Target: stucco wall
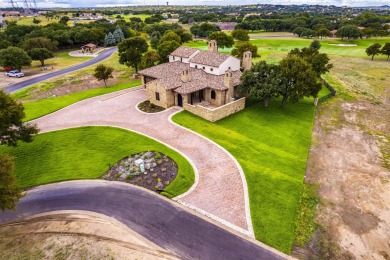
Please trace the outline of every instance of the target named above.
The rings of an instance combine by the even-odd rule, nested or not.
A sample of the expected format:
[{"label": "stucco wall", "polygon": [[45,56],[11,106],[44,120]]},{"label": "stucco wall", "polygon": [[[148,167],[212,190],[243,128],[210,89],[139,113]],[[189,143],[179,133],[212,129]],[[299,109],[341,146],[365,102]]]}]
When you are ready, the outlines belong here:
[{"label": "stucco wall", "polygon": [[244,109],[245,107],[245,98],[241,98],[241,99],[235,101],[227,104],[223,106],[213,109],[206,108],[202,106],[195,106],[188,104],[183,104],[184,109],[209,121],[214,122],[219,120],[228,116]]},{"label": "stucco wall", "polygon": [[[175,96],[173,92],[172,91],[168,91],[164,88],[154,81],[147,84],[146,85],[146,92],[148,100],[152,103],[159,106],[166,108],[170,107],[175,105]],[[156,100],[156,92],[158,92],[160,96],[160,100]]]}]

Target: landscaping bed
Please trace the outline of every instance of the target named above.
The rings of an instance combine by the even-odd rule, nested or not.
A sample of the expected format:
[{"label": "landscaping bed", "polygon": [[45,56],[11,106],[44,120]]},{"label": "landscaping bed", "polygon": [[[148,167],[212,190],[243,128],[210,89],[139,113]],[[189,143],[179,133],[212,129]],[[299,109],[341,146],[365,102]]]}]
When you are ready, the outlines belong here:
[{"label": "landscaping bed", "polygon": [[153,113],[160,112],[166,109],[164,108],[153,104],[149,101],[147,100],[143,102],[142,101],[139,105],[138,103],[138,108],[142,111],[148,113]]},{"label": "landscaping bed", "polygon": [[[109,169],[101,178],[106,180],[115,181],[119,181],[129,183],[143,187],[153,191],[161,192],[176,178],[178,171],[178,167],[174,160],[167,156],[161,153],[152,151],[148,151],[135,154],[131,156],[123,158],[123,159]],[[143,164],[143,166],[139,164]]]}]

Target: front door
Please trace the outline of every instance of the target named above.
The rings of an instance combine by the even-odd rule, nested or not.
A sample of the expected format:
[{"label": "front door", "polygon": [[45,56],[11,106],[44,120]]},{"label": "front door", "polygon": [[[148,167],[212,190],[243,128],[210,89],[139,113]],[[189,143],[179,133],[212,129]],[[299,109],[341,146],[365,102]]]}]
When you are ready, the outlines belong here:
[{"label": "front door", "polygon": [[181,94],[178,94],[178,106],[182,107],[183,106],[182,102],[182,98]]},{"label": "front door", "polygon": [[203,90],[200,90],[199,93],[199,102],[203,102],[201,101],[204,100],[204,96],[203,92],[204,94]]}]

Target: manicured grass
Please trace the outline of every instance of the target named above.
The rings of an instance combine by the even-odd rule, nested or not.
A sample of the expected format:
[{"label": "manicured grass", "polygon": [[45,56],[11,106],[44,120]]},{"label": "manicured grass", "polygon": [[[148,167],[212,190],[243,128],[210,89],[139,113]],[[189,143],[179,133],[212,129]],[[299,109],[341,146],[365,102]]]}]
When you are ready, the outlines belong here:
[{"label": "manicured grass", "polygon": [[[365,49],[373,43],[379,43],[383,45],[387,42],[390,42],[390,37],[385,37],[381,38],[374,38],[349,41],[341,41],[341,39],[328,39],[320,40],[321,44],[322,44],[321,51],[330,55],[339,56],[364,57],[370,58],[365,54]],[[251,43],[255,44],[258,48],[258,52],[262,57],[267,59],[270,55],[270,59],[282,57],[286,55],[289,51],[295,48],[299,48],[308,47],[313,40],[314,39],[309,39],[293,37],[271,38],[251,39]],[[197,41],[184,44],[187,46],[207,50],[207,41]],[[357,46],[337,46],[331,44],[357,44]],[[227,48],[225,49],[219,49],[220,52],[230,53],[232,48]],[[387,58],[383,55],[381,56],[377,56],[376,58],[385,60]],[[277,55],[277,57],[272,57],[273,55]]]},{"label": "manicured grass", "polygon": [[[92,58],[93,57],[74,57],[69,55],[69,51],[70,52],[77,49],[69,50],[62,50],[54,52],[54,58],[49,59],[45,60],[45,66],[50,68],[51,67],[55,67],[56,69],[60,69],[76,65],[84,62]],[[33,61],[32,64],[31,68],[36,68],[41,69],[41,63],[38,61]]]},{"label": "manicured grass", "polygon": [[[62,96],[51,98],[42,99],[37,101],[24,103],[25,111],[26,116],[24,120],[29,121],[53,112],[77,102],[85,99],[105,94],[140,85],[141,84],[140,80],[136,80],[131,82],[118,84],[113,86],[97,88],[98,89],[93,89]],[[19,92],[17,92],[15,96],[17,97]]]},{"label": "manicured grass", "polygon": [[174,197],[184,192],[190,188],[194,181],[194,172],[189,162],[178,153],[162,144],[147,137],[128,131],[122,129],[107,127],[83,127],[46,133],[37,135],[32,143],[19,143],[17,147],[0,147],[0,153],[9,153],[15,157],[15,174],[22,188],[27,188],[49,183],[68,180],[81,179],[96,179],[105,173],[108,169],[108,164],[114,165],[117,162],[127,156],[144,151],[159,151],[171,157],[178,164],[178,174],[174,181],[168,186],[164,194],[169,197]]},{"label": "manicured grass", "polygon": [[271,102],[270,107],[266,108],[259,104],[251,106],[238,113],[214,123],[202,119],[185,111],[174,116],[173,121],[183,126],[193,130],[207,137],[216,142],[226,149],[238,160],[244,171],[248,185],[251,213],[256,239],[261,241],[286,253],[290,253],[294,241],[297,216],[299,212],[308,150],[310,146],[313,122],[315,114],[315,107],[311,104],[312,100],[307,99],[297,104],[287,104],[285,109],[280,109],[280,101]]}]

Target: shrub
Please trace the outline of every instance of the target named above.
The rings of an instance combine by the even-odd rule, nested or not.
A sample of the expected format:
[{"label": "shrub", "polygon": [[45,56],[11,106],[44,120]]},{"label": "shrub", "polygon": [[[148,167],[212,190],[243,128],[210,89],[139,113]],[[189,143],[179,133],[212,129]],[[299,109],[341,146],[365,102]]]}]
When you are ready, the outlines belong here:
[{"label": "shrub", "polygon": [[155,187],[156,191],[157,190],[160,188],[157,184]]},{"label": "shrub", "polygon": [[132,180],[133,178],[133,176],[131,175],[127,175],[126,178],[126,180]]},{"label": "shrub", "polygon": [[163,169],[160,171],[165,172],[167,171],[167,168],[161,168]]},{"label": "shrub", "polygon": [[154,178],[157,178],[158,175],[155,173],[156,174],[152,174],[153,179]]},{"label": "shrub", "polygon": [[171,184],[170,183],[169,180],[165,181],[166,186],[167,185]]},{"label": "shrub", "polygon": [[117,179],[122,175],[119,173],[118,173],[114,175],[114,178]]},{"label": "shrub", "polygon": [[142,177],[138,177],[137,180],[138,181],[142,181]]},{"label": "shrub", "polygon": [[158,160],[157,163],[159,165],[160,165],[164,162],[162,160]]},{"label": "shrub", "polygon": [[156,153],[154,158],[156,159],[160,159],[161,158],[161,154],[157,152],[158,153]]},{"label": "shrub", "polygon": [[162,182],[161,178],[158,178],[157,180],[158,182]]}]

